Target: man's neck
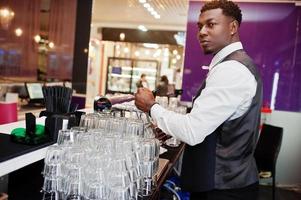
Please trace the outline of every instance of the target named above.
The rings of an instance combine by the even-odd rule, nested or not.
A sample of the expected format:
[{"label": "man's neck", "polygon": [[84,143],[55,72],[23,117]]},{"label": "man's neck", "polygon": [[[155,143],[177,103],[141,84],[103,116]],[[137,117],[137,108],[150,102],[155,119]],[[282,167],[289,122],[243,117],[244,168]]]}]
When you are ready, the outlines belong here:
[{"label": "man's neck", "polygon": [[232,38],[232,40],[221,48],[215,52],[213,53],[213,57],[214,56],[223,49],[227,46],[231,44],[236,42],[240,42],[239,38]]}]

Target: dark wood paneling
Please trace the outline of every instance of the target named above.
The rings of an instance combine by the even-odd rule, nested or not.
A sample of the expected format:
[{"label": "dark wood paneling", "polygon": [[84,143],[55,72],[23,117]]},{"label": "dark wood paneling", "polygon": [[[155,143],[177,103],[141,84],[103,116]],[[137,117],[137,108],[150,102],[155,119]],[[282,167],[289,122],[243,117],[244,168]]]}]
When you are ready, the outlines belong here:
[{"label": "dark wood paneling", "polygon": [[72,81],[72,87],[79,93],[86,93],[87,70],[88,62],[88,53],[90,33],[91,16],[92,10],[92,0],[77,0],[77,4],[76,25],[75,39],[74,50],[73,66]]},{"label": "dark wood paneling", "polygon": [[169,44],[173,45],[177,45],[177,43],[174,37],[174,35],[178,33],[179,32],[173,31],[168,31],[150,30],[146,32],[141,31],[137,29],[129,29],[109,28],[101,28],[97,31],[102,33],[103,40],[112,41],[120,41],[120,33],[124,33],[125,34],[125,38],[123,42],[145,43]]}]

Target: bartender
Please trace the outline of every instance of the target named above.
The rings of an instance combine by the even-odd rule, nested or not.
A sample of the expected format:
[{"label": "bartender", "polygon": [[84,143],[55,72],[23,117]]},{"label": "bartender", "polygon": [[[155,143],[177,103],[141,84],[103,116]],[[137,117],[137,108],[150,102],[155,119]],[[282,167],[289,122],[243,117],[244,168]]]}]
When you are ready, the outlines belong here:
[{"label": "bartender", "polygon": [[181,179],[183,189],[191,193],[191,200],[213,200],[244,199],[256,200],[258,189],[258,174],[255,160],[253,156],[259,132],[260,112],[262,101],[262,82],[255,64],[243,49],[239,36],[239,29],[242,19],[241,9],[234,2],[225,0],[216,0],[205,3],[201,9],[197,25],[199,42],[205,54],[210,54],[214,56],[209,66],[209,71],[194,99],[191,112],[184,115],[167,110],[155,102],[152,92],[145,88],[140,88],[135,95],[135,105],[144,112],[149,112],[157,126],[166,133],[186,143],[183,160]]}]

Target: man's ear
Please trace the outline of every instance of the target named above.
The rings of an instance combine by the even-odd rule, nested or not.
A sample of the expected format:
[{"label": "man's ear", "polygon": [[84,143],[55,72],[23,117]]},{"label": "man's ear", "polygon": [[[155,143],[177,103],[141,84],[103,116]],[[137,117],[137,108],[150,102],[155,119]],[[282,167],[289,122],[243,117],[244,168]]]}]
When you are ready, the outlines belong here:
[{"label": "man's ear", "polygon": [[237,20],[233,20],[230,24],[230,32],[232,36],[236,34],[238,32],[239,24]]}]

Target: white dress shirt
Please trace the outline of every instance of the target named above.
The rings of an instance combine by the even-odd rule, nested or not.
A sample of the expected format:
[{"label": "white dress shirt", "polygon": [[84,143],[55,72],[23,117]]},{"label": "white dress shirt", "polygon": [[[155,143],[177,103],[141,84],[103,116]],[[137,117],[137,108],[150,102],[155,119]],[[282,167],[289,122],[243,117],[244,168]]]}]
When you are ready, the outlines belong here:
[{"label": "white dress shirt", "polygon": [[206,86],[202,91],[200,96],[195,99],[191,112],[185,115],[176,113],[168,110],[157,104],[151,107],[151,115],[156,125],[167,134],[171,135],[192,146],[200,143],[204,140],[206,136],[210,134],[224,122],[228,120],[233,120],[243,115],[249,108],[256,91],[257,83],[252,73],[241,63],[233,60],[221,62],[228,55],[235,51],[243,48],[241,42],[235,42],[225,47],[214,56],[210,64],[208,74],[206,80]]}]

